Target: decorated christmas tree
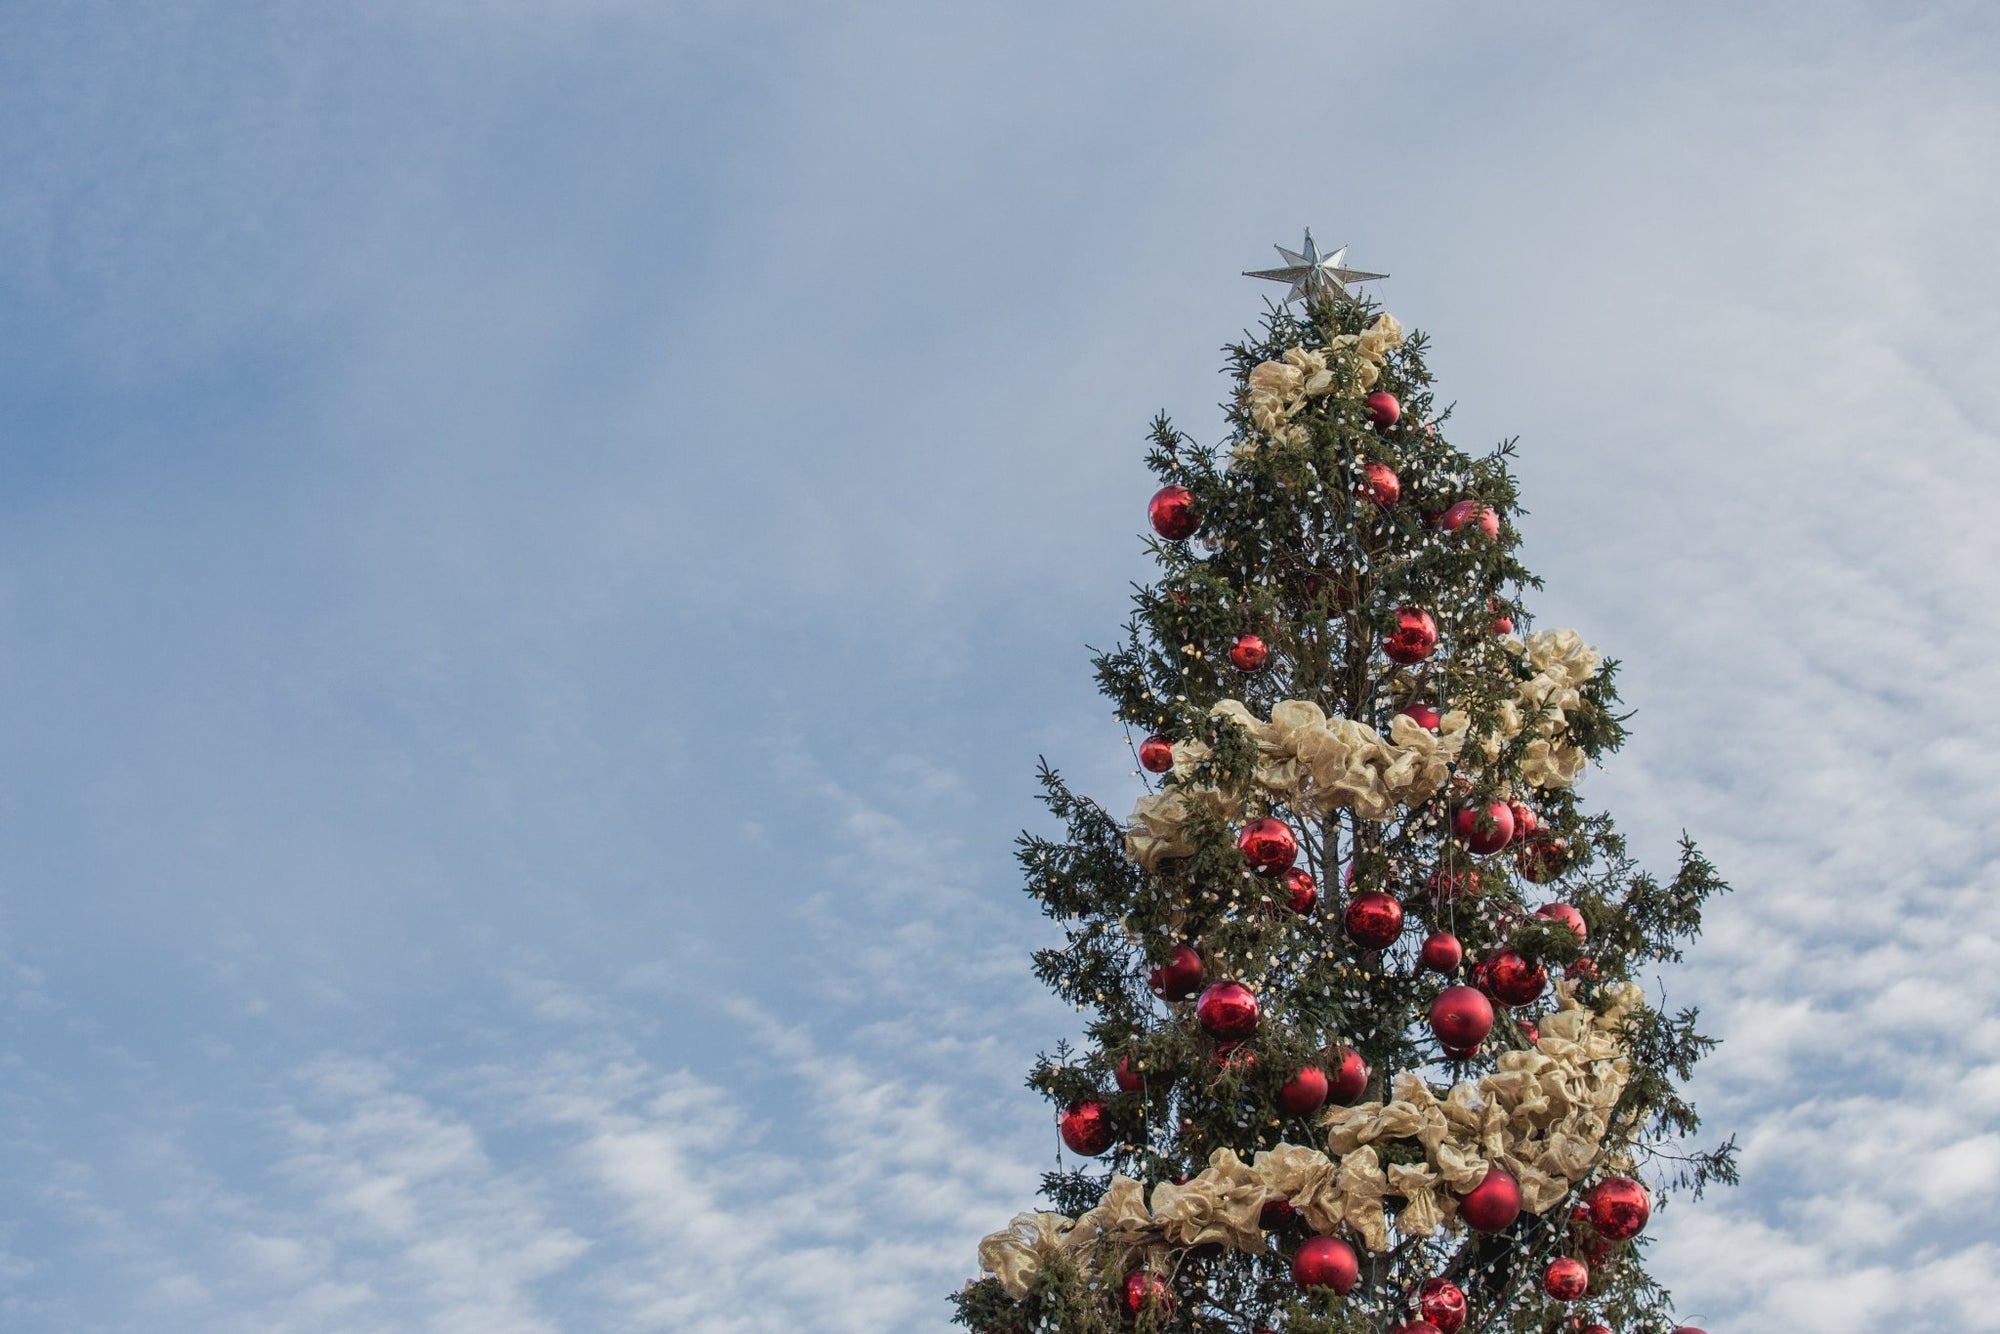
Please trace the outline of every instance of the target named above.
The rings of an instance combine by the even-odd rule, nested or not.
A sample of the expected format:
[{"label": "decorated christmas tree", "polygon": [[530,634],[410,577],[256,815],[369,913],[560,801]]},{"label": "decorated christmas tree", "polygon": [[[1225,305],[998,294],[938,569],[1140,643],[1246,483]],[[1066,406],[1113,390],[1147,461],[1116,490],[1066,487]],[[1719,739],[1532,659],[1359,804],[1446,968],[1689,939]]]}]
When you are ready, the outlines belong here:
[{"label": "decorated christmas tree", "polygon": [[1112,1331],[1660,1334],[1675,1327],[1670,1297],[1644,1270],[1647,1219],[1668,1195],[1733,1180],[1733,1145],[1703,1150],[1681,1085],[1712,1042],[1663,1000],[1658,973],[1700,929],[1703,902],[1726,886],[1685,836],[1670,877],[1641,870],[1608,816],[1578,799],[1577,780],[1624,739],[1612,664],[1575,631],[1534,625],[1535,578],[1519,561],[1511,442],[1477,458],[1449,445],[1424,359],[1426,341],[1347,286],[1372,278],[1314,250],[1310,235],[1285,268],[1257,273],[1293,284],[1256,338],[1233,348],[1228,441],[1211,450],[1157,420],[1148,462],[1163,484],[1149,507],[1159,577],[1138,591],[1123,645],[1096,657],[1097,681],[1131,731],[1147,791],[1123,820],[1044,767],[1040,781],[1064,836],[1021,839],[1028,889],[1061,926],[1065,943],[1035,955],[1036,974],[1087,1017],[1085,1045],[1044,1054],[1029,1082],[1055,1105],[1067,1160],[1043,1179],[1048,1211],[1022,1214],[979,1246],[980,1277],[955,1296],[958,1322],[982,1334]]}]

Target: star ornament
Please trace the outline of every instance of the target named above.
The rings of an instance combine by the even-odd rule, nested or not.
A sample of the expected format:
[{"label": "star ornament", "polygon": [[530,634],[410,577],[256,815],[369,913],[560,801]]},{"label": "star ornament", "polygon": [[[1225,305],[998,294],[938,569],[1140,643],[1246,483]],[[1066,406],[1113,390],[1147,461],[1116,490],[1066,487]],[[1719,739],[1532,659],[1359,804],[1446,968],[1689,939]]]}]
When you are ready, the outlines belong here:
[{"label": "star ornament", "polygon": [[1292,287],[1284,300],[1288,302],[1330,293],[1347,298],[1346,284],[1386,278],[1387,274],[1367,272],[1344,267],[1346,245],[1324,257],[1319,251],[1308,228],[1305,233],[1302,252],[1295,252],[1282,246],[1275,247],[1286,262],[1286,267],[1245,272],[1244,276],[1289,283]]}]

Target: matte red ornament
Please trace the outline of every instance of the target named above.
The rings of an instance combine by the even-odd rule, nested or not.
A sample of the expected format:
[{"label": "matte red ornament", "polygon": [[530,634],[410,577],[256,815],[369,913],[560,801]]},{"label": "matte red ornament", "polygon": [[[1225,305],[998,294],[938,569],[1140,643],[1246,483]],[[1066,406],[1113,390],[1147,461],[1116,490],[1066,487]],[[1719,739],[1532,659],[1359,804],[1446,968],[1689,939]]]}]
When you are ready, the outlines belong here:
[{"label": "matte red ornament", "polygon": [[1176,485],[1169,485],[1156,492],[1149,504],[1149,519],[1155,531],[1164,539],[1178,541],[1192,536],[1199,528],[1199,518],[1192,493],[1186,488]]},{"label": "matte red ornament", "polygon": [[1332,1061],[1332,1073],[1329,1089],[1329,1101],[1340,1106],[1353,1105],[1366,1091],[1371,1072],[1367,1064],[1356,1050],[1346,1047],[1338,1048],[1337,1058]]},{"label": "matte red ornament", "polygon": [[1352,896],[1345,910],[1344,923],[1348,935],[1358,944],[1370,949],[1384,949],[1395,943],[1401,934],[1404,922],[1404,911],[1401,903],[1394,896],[1378,891],[1366,891]]},{"label": "matte red ornament", "polygon": [[1417,703],[1413,703],[1399,711],[1400,715],[1409,717],[1419,725],[1429,731],[1436,733],[1441,726],[1442,716],[1438,710],[1428,705]]},{"label": "matte red ornament", "polygon": [[1518,841],[1533,836],[1539,827],[1540,822],[1534,811],[1520,801],[1516,800],[1508,803],[1509,810],[1514,822],[1514,839]]},{"label": "matte red ornament", "polygon": [[1378,390],[1367,395],[1363,402],[1372,422],[1379,427],[1392,426],[1400,419],[1401,407],[1399,400],[1393,393]]},{"label": "matte red ornament", "polygon": [[1463,946],[1453,933],[1439,931],[1427,936],[1420,950],[1419,959],[1421,966],[1431,971],[1448,975],[1459,967],[1463,958]]},{"label": "matte red ornament", "polygon": [[1423,661],[1436,649],[1438,634],[1434,620],[1428,612],[1417,608],[1403,607],[1395,612],[1396,629],[1383,640],[1382,646],[1384,654],[1395,662],[1407,665]]},{"label": "matte red ornament", "polygon": [[1453,986],[1442,991],[1432,1004],[1429,1014],[1430,1028],[1446,1048],[1468,1051],[1477,1047],[1491,1030],[1495,1019],[1492,1004],[1483,992],[1471,986]]},{"label": "matte red ornament", "polygon": [[1538,961],[1529,960],[1514,949],[1504,947],[1489,955],[1484,962],[1486,969],[1486,988],[1495,999],[1508,1006],[1515,1007],[1532,1003],[1544,993],[1548,984],[1547,968]]},{"label": "matte red ornament", "polygon": [[1633,1178],[1618,1176],[1599,1181],[1586,1195],[1590,1223],[1596,1231],[1613,1241],[1629,1240],[1643,1230],[1650,1217],[1650,1195],[1644,1186]]},{"label": "matte red ornament", "polygon": [[1196,1004],[1196,1015],[1203,1029],[1214,1038],[1225,1040],[1247,1038],[1256,1030],[1259,1011],[1257,999],[1250,989],[1235,981],[1223,981],[1212,985],[1202,992]]},{"label": "matte red ornament", "polygon": [[1161,736],[1151,736],[1144,740],[1138,748],[1138,758],[1143,769],[1154,774],[1166,773],[1174,767],[1174,754],[1171,742]]},{"label": "matte red ornament", "polygon": [[1393,469],[1381,462],[1367,462],[1362,469],[1362,480],[1359,490],[1360,496],[1381,507],[1387,508],[1394,505],[1400,497],[1400,479]]},{"label": "matte red ornament", "polygon": [[1349,1292],[1358,1282],[1359,1274],[1358,1256],[1351,1246],[1337,1238],[1316,1235],[1302,1243],[1294,1256],[1292,1270],[1295,1283],[1301,1288],[1328,1287],[1341,1294]]},{"label": "matte red ornament", "polygon": [[1175,1002],[1186,1000],[1201,989],[1204,973],[1203,962],[1197,952],[1189,946],[1183,945],[1175,948],[1167,963],[1151,970],[1149,977],[1150,990],[1164,999]]},{"label": "matte red ornament", "polygon": [[1228,654],[1229,660],[1240,672],[1251,673],[1262,669],[1268,660],[1269,650],[1265,641],[1257,634],[1245,633],[1237,637]]},{"label": "matte red ornament", "polygon": [[1260,874],[1275,874],[1291,867],[1298,856],[1298,840],[1288,825],[1278,819],[1266,817],[1249,822],[1238,835],[1238,848],[1251,867]]},{"label": "matte red ornament", "polygon": [[1435,1277],[1424,1281],[1419,1290],[1418,1305],[1421,1315],[1443,1334],[1456,1334],[1466,1321],[1468,1309],[1467,1300],[1462,1290],[1448,1280]]},{"label": "matte red ornament", "polygon": [[1496,636],[1504,636],[1512,634],[1514,630],[1514,623],[1511,617],[1503,614],[1496,614],[1489,624],[1490,632]]},{"label": "matte red ornament", "polygon": [[1282,883],[1287,893],[1289,906],[1293,912],[1303,916],[1313,911],[1318,897],[1316,884],[1312,876],[1302,868],[1294,867],[1283,875]]},{"label": "matte red ornament", "polygon": [[1476,855],[1488,855],[1504,849],[1513,837],[1514,825],[1511,810],[1505,802],[1492,802],[1481,806],[1469,805],[1460,807],[1453,818],[1454,835]]},{"label": "matte red ornament", "polygon": [[1497,538],[1500,531],[1499,515],[1496,511],[1476,500],[1462,500],[1448,508],[1438,520],[1439,527],[1448,532],[1453,532],[1470,523],[1475,525],[1487,538]]},{"label": "matte red ornament", "polygon": [[1531,883],[1542,884],[1558,878],[1567,868],[1570,860],[1569,844],[1564,840],[1544,832],[1534,835],[1524,842],[1516,843],[1514,854],[1515,865],[1520,874]]},{"label": "matte red ornament", "polygon": [[1073,1104],[1059,1118],[1059,1130],[1063,1143],[1073,1152],[1083,1156],[1096,1156],[1105,1152],[1112,1143],[1113,1133],[1107,1108],[1101,1101],[1093,1099]]},{"label": "matte red ornament", "polygon": [[1582,1262],[1572,1257],[1559,1257],[1551,1262],[1545,1270],[1543,1285],[1549,1296],[1561,1301],[1574,1301],[1587,1294],[1589,1282],[1589,1270]]},{"label": "matte red ornament", "polygon": [[1171,1316],[1175,1308],[1175,1300],[1170,1286],[1162,1276],[1145,1271],[1134,1271],[1126,1276],[1123,1287],[1125,1307],[1130,1314],[1138,1315],[1150,1305],[1163,1314]]},{"label": "matte red ornament", "polygon": [[1302,1069],[1278,1091],[1278,1102],[1285,1112],[1292,1115],[1305,1115],[1317,1110],[1327,1102],[1329,1082],[1325,1071],[1309,1066]]},{"label": "matte red ornament", "polygon": [[1516,1178],[1498,1166],[1490,1166],[1479,1185],[1460,1199],[1460,1217],[1473,1229],[1488,1233],[1501,1231],[1513,1223],[1521,1211],[1522,1197]]},{"label": "matte red ornament", "polygon": [[1586,943],[1588,936],[1587,924],[1579,910],[1567,902],[1553,902],[1536,910],[1535,917],[1559,921],[1570,928],[1580,944]]}]

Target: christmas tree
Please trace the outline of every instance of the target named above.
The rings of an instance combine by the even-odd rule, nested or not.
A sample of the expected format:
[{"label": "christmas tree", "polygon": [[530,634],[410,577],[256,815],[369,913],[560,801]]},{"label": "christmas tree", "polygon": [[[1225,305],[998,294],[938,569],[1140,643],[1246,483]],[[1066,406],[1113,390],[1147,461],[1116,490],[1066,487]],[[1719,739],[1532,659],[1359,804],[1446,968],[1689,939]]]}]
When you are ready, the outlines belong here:
[{"label": "christmas tree", "polygon": [[979,1246],[982,1276],[956,1295],[957,1321],[981,1334],[1110,1331],[1660,1334],[1675,1327],[1669,1295],[1644,1272],[1645,1223],[1662,1197],[1734,1180],[1732,1143],[1702,1152],[1681,1086],[1712,1041],[1650,988],[1700,928],[1703,902],[1726,886],[1685,835],[1670,879],[1642,871],[1607,816],[1580,803],[1573,784],[1625,737],[1610,663],[1573,630],[1534,628],[1529,594],[1541,584],[1519,561],[1511,441],[1478,458],[1448,445],[1424,360],[1426,341],[1346,286],[1371,277],[1318,254],[1308,239],[1272,276],[1295,284],[1255,338],[1233,348],[1227,445],[1204,449],[1159,418],[1147,461],[1164,485],[1150,505],[1159,578],[1139,591],[1122,646],[1095,657],[1098,682],[1134,736],[1149,789],[1126,820],[1042,770],[1045,801],[1066,832],[1020,840],[1028,890],[1063,928],[1064,944],[1035,955],[1037,976],[1087,1016],[1087,1045],[1043,1055],[1028,1081],[1057,1107],[1060,1141],[1083,1161],[1044,1177],[1048,1211],[1022,1214]]}]

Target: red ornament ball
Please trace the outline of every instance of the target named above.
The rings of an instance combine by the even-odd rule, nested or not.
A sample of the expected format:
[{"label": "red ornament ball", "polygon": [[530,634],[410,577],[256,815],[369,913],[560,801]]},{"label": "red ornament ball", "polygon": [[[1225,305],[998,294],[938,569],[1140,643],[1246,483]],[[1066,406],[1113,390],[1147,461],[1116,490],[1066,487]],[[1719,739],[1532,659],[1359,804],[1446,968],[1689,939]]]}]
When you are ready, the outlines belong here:
[{"label": "red ornament ball", "polygon": [[1539,833],[1516,845],[1514,856],[1515,865],[1520,874],[1531,883],[1542,884],[1558,878],[1568,867],[1570,859],[1569,844],[1564,840],[1546,833]]},{"label": "red ornament ball", "polygon": [[1297,1209],[1287,1201],[1281,1198],[1267,1199],[1260,1209],[1259,1222],[1260,1228],[1266,1231],[1276,1230],[1291,1222],[1297,1215]]},{"label": "red ornament ball", "polygon": [[1539,1044],[1540,1036],[1538,1025],[1531,1019],[1522,1018],[1517,1021],[1522,1037],[1530,1048]]},{"label": "red ornament ball", "polygon": [[1494,1013],[1491,1002],[1483,992],[1471,986],[1456,986],[1445,989],[1434,1001],[1428,1014],[1431,1030],[1446,1048],[1466,1052],[1476,1048],[1490,1032],[1494,1022]]},{"label": "red ornament ball", "polygon": [[1199,518],[1192,493],[1186,488],[1176,485],[1169,485],[1159,490],[1149,502],[1149,517],[1154,530],[1164,539],[1178,541],[1192,536],[1199,528]]},{"label": "red ornament ball", "polygon": [[1432,1278],[1424,1281],[1419,1290],[1418,1305],[1421,1315],[1443,1334],[1456,1334],[1466,1321],[1468,1310],[1467,1300],[1462,1290],[1448,1280],[1441,1278]]},{"label": "red ornament ball", "polygon": [[1437,1326],[1428,1321],[1422,1320],[1413,1320],[1402,1323],[1396,1327],[1392,1334],[1441,1334]]},{"label": "red ornament ball", "polygon": [[[1119,1089],[1127,1093],[1140,1091],[1145,1087],[1149,1074],[1133,1063],[1129,1056],[1121,1056],[1114,1069],[1114,1079]],[[1165,1083],[1156,1075],[1151,1075],[1155,1083]]]},{"label": "red ornament ball", "polygon": [[1675,1329],[1671,1334],[1707,1334],[1707,1332],[1696,1327],[1682,1326]]},{"label": "red ornament ball", "polygon": [[1445,532],[1453,532],[1469,524],[1474,524],[1487,538],[1498,538],[1500,529],[1498,512],[1476,500],[1462,500],[1448,508],[1439,519],[1439,525]]},{"label": "red ornament ball", "polygon": [[1589,1282],[1589,1270],[1583,1262],[1572,1257],[1559,1257],[1551,1262],[1545,1270],[1543,1285],[1548,1295],[1560,1301],[1574,1301],[1587,1294]]},{"label": "red ornament ball", "polygon": [[1363,467],[1359,493],[1361,497],[1383,508],[1393,506],[1400,498],[1400,479],[1393,469],[1381,462],[1368,462]]},{"label": "red ornament ball", "polygon": [[1383,640],[1382,647],[1386,656],[1400,664],[1409,665],[1425,660],[1435,649],[1438,642],[1438,634],[1435,622],[1429,613],[1418,608],[1404,607],[1395,612],[1396,629]]},{"label": "red ornament ball", "polygon": [[1370,949],[1384,949],[1394,944],[1401,934],[1404,922],[1404,911],[1401,903],[1394,896],[1378,891],[1367,891],[1351,897],[1344,914],[1344,924],[1348,935],[1358,944]]},{"label": "red ornament ball", "polygon": [[1170,1286],[1162,1276],[1145,1271],[1134,1271],[1126,1276],[1123,1287],[1124,1304],[1129,1314],[1138,1315],[1150,1305],[1164,1314],[1171,1315],[1175,1308],[1175,1300]]},{"label": "red ornament ball", "polygon": [[1438,710],[1428,705],[1416,703],[1407,706],[1398,712],[1402,715],[1409,717],[1419,725],[1429,731],[1436,733],[1441,726],[1442,716]]},{"label": "red ornament ball", "polygon": [[1486,989],[1496,999],[1507,1006],[1516,1007],[1532,1003],[1544,993],[1548,984],[1548,970],[1538,961],[1529,960],[1514,949],[1504,947],[1488,956],[1484,962],[1486,970]]},{"label": "red ornament ball", "polygon": [[1266,817],[1249,822],[1241,831],[1237,840],[1239,850],[1252,868],[1261,874],[1275,874],[1291,867],[1298,856],[1298,840],[1287,824],[1274,818]]},{"label": "red ornament ball", "polygon": [[1432,932],[1422,944],[1419,956],[1421,967],[1442,974],[1449,974],[1459,967],[1463,958],[1463,948],[1456,936],[1449,932]]},{"label": "red ornament ball", "polygon": [[1581,1329],[1577,1334],[1614,1334],[1610,1328],[1601,1324],[1594,1323]]},{"label": "red ornament ball", "polygon": [[1154,993],[1171,1002],[1184,1001],[1201,989],[1204,975],[1204,964],[1197,952],[1189,946],[1183,945],[1175,948],[1167,963],[1151,970],[1149,977],[1149,987]]},{"label": "red ornament ball", "polygon": [[1500,1167],[1490,1166],[1479,1185],[1460,1199],[1460,1214],[1469,1227],[1482,1232],[1498,1232],[1511,1225],[1519,1215],[1522,1205],[1522,1195],[1516,1179]]},{"label": "red ornament ball", "polygon": [[1482,806],[1467,805],[1459,808],[1454,817],[1454,833],[1475,855],[1488,855],[1504,849],[1514,836],[1513,814],[1506,803],[1492,802]]},{"label": "red ornament ball", "polygon": [[1329,1090],[1329,1081],[1325,1072],[1315,1067],[1308,1066],[1302,1069],[1278,1091],[1279,1105],[1290,1115],[1304,1115],[1316,1111],[1326,1103]]},{"label": "red ornament ball", "polygon": [[1312,911],[1317,901],[1317,888],[1313,877],[1302,868],[1294,867],[1283,875],[1282,883],[1287,893],[1289,906],[1294,913],[1305,915]]},{"label": "red ornament ball", "polygon": [[1595,960],[1588,958],[1580,958],[1567,964],[1564,971],[1568,977],[1584,981],[1592,981],[1598,977],[1598,966]]},{"label": "red ornament ball", "polygon": [[1508,802],[1508,807],[1514,823],[1514,840],[1520,840],[1531,836],[1538,830],[1540,822],[1534,811],[1519,800]]},{"label": "red ornament ball", "polygon": [[1151,773],[1160,774],[1170,771],[1174,765],[1174,755],[1172,744],[1166,739],[1157,735],[1146,738],[1138,747],[1138,757],[1142,768]]},{"label": "red ornament ball", "polygon": [[1365,397],[1364,405],[1372,422],[1379,427],[1393,426],[1399,419],[1401,414],[1401,406],[1397,396],[1387,391],[1375,391]]},{"label": "red ornament ball", "polygon": [[1633,1178],[1619,1176],[1605,1179],[1591,1188],[1586,1197],[1590,1223],[1595,1230],[1612,1241],[1629,1240],[1643,1230],[1650,1218],[1650,1195],[1644,1186]]},{"label": "red ornament ball", "polygon": [[1316,1235],[1302,1243],[1294,1256],[1292,1270],[1295,1283],[1301,1288],[1330,1287],[1340,1294],[1348,1293],[1358,1282],[1359,1272],[1358,1256],[1351,1246],[1337,1238]]},{"label": "red ornament ball", "polygon": [[1503,614],[1496,614],[1491,621],[1489,626],[1491,633],[1497,636],[1504,636],[1512,634],[1514,629],[1514,623],[1511,617]]},{"label": "red ornament ball", "polygon": [[1336,1105],[1353,1105],[1366,1091],[1371,1072],[1369,1067],[1357,1051],[1344,1047],[1338,1050],[1337,1058],[1330,1063],[1333,1067],[1329,1090],[1329,1100]]},{"label": "red ornament ball", "polygon": [[1063,1112],[1059,1120],[1059,1130],[1062,1141],[1071,1151],[1082,1156],[1096,1156],[1106,1152],[1114,1139],[1107,1107],[1100,1101],[1092,1099],[1076,1103]]},{"label": "red ornament ball", "polygon": [[1580,944],[1586,943],[1588,936],[1587,925],[1580,911],[1567,902],[1555,902],[1543,906],[1536,911],[1535,917],[1559,921],[1570,928]]},{"label": "red ornament ball", "polygon": [[1258,1063],[1256,1051],[1245,1041],[1219,1042],[1215,1054],[1216,1064],[1225,1071],[1246,1076],[1257,1068]]},{"label": "red ornament ball", "polygon": [[1210,986],[1200,994],[1196,1007],[1196,1015],[1203,1029],[1213,1037],[1222,1040],[1243,1039],[1253,1034],[1257,1026],[1259,1011],[1257,999],[1250,989],[1235,981],[1223,981]]},{"label": "red ornament ball", "polygon": [[1240,671],[1250,673],[1260,670],[1265,666],[1269,656],[1269,649],[1265,641],[1256,634],[1246,633],[1238,636],[1228,653],[1230,662]]},{"label": "red ornament ball", "polygon": [[1430,887],[1435,898],[1441,903],[1453,900],[1463,895],[1475,893],[1479,890],[1479,879],[1476,871],[1469,867],[1457,869],[1440,864],[1433,872],[1429,880]]}]

